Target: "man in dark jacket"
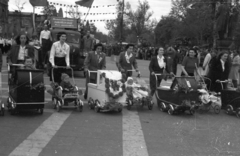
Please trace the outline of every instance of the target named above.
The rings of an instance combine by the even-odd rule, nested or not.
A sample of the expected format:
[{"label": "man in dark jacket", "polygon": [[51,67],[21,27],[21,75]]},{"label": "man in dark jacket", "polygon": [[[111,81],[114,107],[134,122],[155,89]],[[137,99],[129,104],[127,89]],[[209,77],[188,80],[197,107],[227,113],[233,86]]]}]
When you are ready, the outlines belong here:
[{"label": "man in dark jacket", "polygon": [[85,99],[87,99],[88,89],[88,83],[96,83],[97,79],[97,73],[92,73],[88,71],[94,71],[106,69],[106,62],[105,53],[101,52],[103,51],[103,45],[99,43],[95,45],[93,51],[88,54],[84,62],[84,66],[86,74],[86,88],[84,96]]}]

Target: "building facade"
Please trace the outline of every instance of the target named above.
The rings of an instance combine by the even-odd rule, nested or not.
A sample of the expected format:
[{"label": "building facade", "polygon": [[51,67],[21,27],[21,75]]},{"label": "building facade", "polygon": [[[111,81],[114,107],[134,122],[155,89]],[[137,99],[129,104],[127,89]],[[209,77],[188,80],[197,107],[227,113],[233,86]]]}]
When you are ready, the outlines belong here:
[{"label": "building facade", "polygon": [[4,37],[7,36],[8,22],[8,0],[0,0],[0,36]]}]

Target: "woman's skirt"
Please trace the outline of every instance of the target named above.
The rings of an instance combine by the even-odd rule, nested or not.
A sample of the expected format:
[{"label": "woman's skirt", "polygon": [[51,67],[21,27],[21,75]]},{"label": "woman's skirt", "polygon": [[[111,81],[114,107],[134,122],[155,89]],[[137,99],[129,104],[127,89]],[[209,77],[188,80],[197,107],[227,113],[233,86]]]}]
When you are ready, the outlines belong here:
[{"label": "woman's skirt", "polygon": [[[62,73],[66,73],[66,69],[60,68],[51,68],[50,79],[50,81],[56,82],[60,84],[61,80],[61,77]],[[66,67],[66,64],[65,57],[54,57],[55,66],[62,66]],[[53,71],[53,76],[52,74]]]}]

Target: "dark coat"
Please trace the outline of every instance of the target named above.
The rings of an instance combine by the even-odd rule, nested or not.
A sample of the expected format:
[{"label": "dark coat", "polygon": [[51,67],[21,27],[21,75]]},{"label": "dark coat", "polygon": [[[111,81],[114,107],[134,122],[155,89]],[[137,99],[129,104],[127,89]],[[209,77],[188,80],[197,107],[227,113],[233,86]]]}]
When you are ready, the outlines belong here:
[{"label": "dark coat", "polygon": [[165,76],[164,75],[162,76],[157,76],[157,81],[155,75],[150,74],[153,72],[157,74],[161,74],[165,74],[164,70],[165,71],[169,73],[172,72],[172,67],[168,67],[168,59],[164,58],[164,62],[166,63],[166,69],[162,68],[160,68],[160,65],[159,67],[157,56],[153,56],[151,60],[149,66],[150,75],[149,80],[151,92],[152,97],[153,96],[156,90],[157,86],[159,86],[163,78],[165,78]]},{"label": "dark coat", "polygon": [[125,55],[126,52],[121,52],[119,55],[119,59],[117,65],[119,70],[132,70],[132,65],[137,71],[138,67],[136,59],[135,54],[132,53],[132,56],[129,60],[130,63],[127,62]]},{"label": "dark coat", "polygon": [[87,56],[84,62],[84,65],[86,70],[97,71],[97,70],[106,69],[106,62],[105,53],[101,52],[99,56],[100,60],[99,62],[98,57],[96,53],[94,52],[90,52]]},{"label": "dark coat", "polygon": [[[160,68],[158,62],[157,56],[154,56],[151,60],[149,66],[150,75],[152,72],[158,73],[162,73],[163,71],[164,70]],[[166,64],[166,69],[165,69],[168,73],[172,72],[172,67],[170,67],[172,66],[168,67],[169,63],[168,62],[168,58],[167,60],[165,56],[164,61]]]},{"label": "dark coat", "polygon": [[225,70],[223,71],[221,62],[219,58],[213,58],[210,69],[209,74],[209,78],[211,79],[212,85],[211,90],[218,92],[220,92],[222,89],[220,84],[215,82],[217,81],[215,80],[222,80],[220,81],[228,80],[228,76],[230,71],[230,65],[229,61],[226,61],[225,66]]},{"label": "dark coat", "polygon": [[[9,52],[7,57],[7,61],[10,63],[17,64],[18,58],[20,47],[20,45],[14,45]],[[34,59],[34,48],[32,46],[28,45],[26,45],[26,49],[28,50],[28,57],[30,57]]]}]

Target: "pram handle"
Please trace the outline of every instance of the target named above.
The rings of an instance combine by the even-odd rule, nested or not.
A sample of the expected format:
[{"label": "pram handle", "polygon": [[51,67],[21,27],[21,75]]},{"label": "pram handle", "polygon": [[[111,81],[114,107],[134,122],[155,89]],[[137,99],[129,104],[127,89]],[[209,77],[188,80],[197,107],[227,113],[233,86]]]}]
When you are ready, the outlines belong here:
[{"label": "pram handle", "polygon": [[51,68],[60,68],[67,69],[71,69],[74,70],[70,67],[64,66],[54,66]]},{"label": "pram handle", "polygon": [[11,64],[9,63],[7,64],[8,72],[10,72],[10,68],[11,66],[14,67],[24,67],[26,65],[22,64]]},{"label": "pram handle", "polygon": [[229,80],[225,80],[221,81],[222,80],[216,80],[216,83],[220,83],[223,90],[224,88],[223,83],[229,83],[230,81]]},{"label": "pram handle", "polygon": [[134,70],[126,70],[126,72],[137,72],[139,74],[136,76],[140,78],[141,76],[141,74],[139,70],[138,71]]},{"label": "pram handle", "polygon": [[217,83],[226,83],[231,82],[229,80],[225,80],[221,81],[222,80],[216,80]]},{"label": "pram handle", "polygon": [[13,66],[22,67],[26,65],[22,64],[7,64],[10,66]]}]

